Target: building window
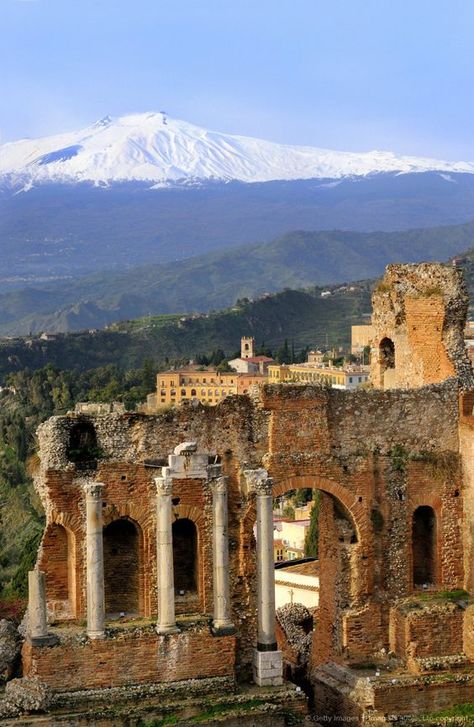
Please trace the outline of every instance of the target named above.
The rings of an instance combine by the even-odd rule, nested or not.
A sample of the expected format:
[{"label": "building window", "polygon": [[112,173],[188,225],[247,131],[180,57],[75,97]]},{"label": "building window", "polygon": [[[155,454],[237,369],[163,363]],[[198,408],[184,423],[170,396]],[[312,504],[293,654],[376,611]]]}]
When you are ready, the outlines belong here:
[{"label": "building window", "polygon": [[353,381],[353,377],[349,377],[349,383],[351,383],[352,385]]},{"label": "building window", "polygon": [[434,510],[429,506],[420,506],[413,512],[412,527],[413,578],[413,586],[418,586],[434,584],[436,580],[436,516]]},{"label": "building window", "polygon": [[186,396],[186,391],[187,390],[183,389],[181,391],[181,396],[184,396],[182,397]]},{"label": "building window", "polygon": [[196,389],[192,389],[191,392],[191,396],[194,397],[197,395]]}]

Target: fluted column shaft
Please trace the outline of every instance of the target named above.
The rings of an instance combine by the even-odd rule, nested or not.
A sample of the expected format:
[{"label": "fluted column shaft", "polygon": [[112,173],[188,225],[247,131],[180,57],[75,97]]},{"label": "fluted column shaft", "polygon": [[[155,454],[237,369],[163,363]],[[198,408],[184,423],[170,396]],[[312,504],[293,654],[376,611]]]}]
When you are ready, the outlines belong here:
[{"label": "fluted column shaft", "polygon": [[172,479],[166,471],[169,468],[163,468],[163,476],[155,478],[155,482],[157,490],[157,528],[156,532],[157,550],[158,596],[158,616],[156,629],[159,634],[173,633],[179,630],[176,626],[175,615],[175,601],[173,555],[172,530]]},{"label": "fluted column shaft", "polygon": [[227,478],[220,476],[212,482],[213,502],[213,582],[214,604],[213,630],[216,634],[228,633],[234,630],[230,615],[229,580],[228,517]]},{"label": "fluted column shaft", "polygon": [[87,483],[84,487],[86,498],[86,518],[87,580],[87,635],[92,639],[105,638],[105,613],[104,580],[103,534],[102,502],[104,485],[100,483]]}]

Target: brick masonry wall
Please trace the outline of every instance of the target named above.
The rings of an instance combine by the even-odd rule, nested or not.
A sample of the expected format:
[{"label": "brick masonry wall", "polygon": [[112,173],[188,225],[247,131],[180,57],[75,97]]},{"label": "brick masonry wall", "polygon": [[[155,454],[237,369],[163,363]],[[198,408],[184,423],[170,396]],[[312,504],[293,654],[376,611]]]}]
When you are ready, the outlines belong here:
[{"label": "brick masonry wall", "polygon": [[404,604],[390,608],[390,649],[403,659],[432,656],[443,656],[463,653],[463,633],[464,611],[454,603],[438,604],[423,603],[416,609],[411,610]]},{"label": "brick masonry wall", "polygon": [[[318,488],[324,493],[320,533],[322,566],[320,629],[312,652],[316,663],[327,658],[360,661],[389,643],[389,604],[413,591],[412,572],[411,526],[414,509],[420,505],[433,506],[437,517],[437,584],[441,587],[461,587],[463,580],[463,493],[458,434],[458,391],[454,381],[414,390],[344,392],[317,386],[264,386],[255,402],[247,398],[228,400],[209,411],[204,407],[185,407],[160,416],[112,415],[94,417],[99,445],[105,455],[92,477],[104,484],[104,524],[127,518],[137,527],[139,545],[138,566],[139,613],[144,616],[156,615],[156,499],[154,479],[176,445],[189,439],[198,441],[198,449],[220,457],[224,472],[229,478],[229,542],[232,615],[237,628],[237,671],[246,677],[255,641],[256,602],[254,525],[255,512],[253,496],[247,492],[241,470],[264,465],[274,479],[274,495],[298,488]],[[53,418],[40,428],[42,467],[36,482],[50,522],[62,524],[68,533],[69,563],[75,577],[69,589],[77,617],[85,616],[85,513],[81,474],[64,458],[70,424],[68,417]],[[173,518],[189,518],[197,528],[198,597],[177,599],[177,613],[196,610],[203,614],[212,614],[212,494],[208,482],[177,478],[173,483]],[[55,567],[47,554],[54,544],[47,530],[38,560],[50,579]]]},{"label": "brick masonry wall", "polygon": [[151,628],[119,632],[102,640],[90,641],[72,637],[62,639],[59,645],[51,648],[33,647],[26,643],[23,649],[23,661],[24,675],[37,678],[57,690],[92,689],[113,685],[120,686],[144,683],[167,682],[208,677],[233,677],[235,660],[235,640],[234,636],[214,637],[205,629],[159,637]]},{"label": "brick masonry wall", "polygon": [[428,684],[402,684],[398,686],[392,686],[378,687],[375,692],[374,707],[386,714],[399,714],[412,715],[435,712],[457,704],[469,703],[474,700],[474,681],[469,676],[465,679],[453,680],[444,684],[434,683],[432,687]]}]

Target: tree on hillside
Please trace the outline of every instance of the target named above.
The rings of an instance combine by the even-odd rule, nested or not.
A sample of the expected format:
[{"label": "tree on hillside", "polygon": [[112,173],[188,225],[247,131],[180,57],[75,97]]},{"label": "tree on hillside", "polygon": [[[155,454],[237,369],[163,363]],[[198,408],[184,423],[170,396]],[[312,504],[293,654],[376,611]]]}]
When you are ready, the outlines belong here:
[{"label": "tree on hillside", "polygon": [[319,491],[314,491],[314,504],[311,511],[310,518],[310,524],[305,539],[305,556],[310,557],[318,557],[318,548],[319,526],[318,522],[319,518],[320,502],[320,495]]},{"label": "tree on hillside", "polygon": [[291,352],[288,343],[288,339],[285,338],[284,345],[277,350],[276,355],[276,360],[281,364],[287,364],[291,363]]}]

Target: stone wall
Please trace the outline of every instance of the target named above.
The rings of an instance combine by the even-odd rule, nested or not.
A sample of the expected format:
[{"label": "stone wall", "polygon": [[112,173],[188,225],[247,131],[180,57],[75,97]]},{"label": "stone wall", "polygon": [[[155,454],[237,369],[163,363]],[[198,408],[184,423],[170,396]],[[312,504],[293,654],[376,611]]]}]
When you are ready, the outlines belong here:
[{"label": "stone wall", "polygon": [[112,686],[122,686],[145,683],[167,682],[208,677],[233,677],[235,670],[235,640],[234,636],[212,637],[207,628],[199,628],[168,636],[158,636],[151,627],[128,630],[116,630],[109,633],[106,639],[90,641],[80,636],[63,637],[59,645],[49,648],[34,647],[26,643],[23,649],[23,663],[25,673],[40,680],[57,690],[92,689]]},{"label": "stone wall", "polygon": [[[464,345],[464,328],[469,301],[461,270],[451,267],[425,263],[420,265],[387,265],[385,276],[374,291],[373,298],[371,369],[371,379],[374,386],[382,388],[411,388],[441,381],[456,374],[465,389],[473,388],[474,382],[472,371]],[[387,338],[394,348],[394,365],[388,363],[384,351]]]},{"label": "stone wall", "polygon": [[[255,511],[253,498],[246,490],[241,471],[264,465],[273,478],[275,496],[296,488],[317,488],[324,493],[321,515],[321,590],[320,629],[313,650],[314,663],[329,658],[358,662],[383,647],[388,648],[388,608],[383,605],[413,592],[411,537],[411,520],[418,505],[431,505],[437,514],[437,584],[448,589],[462,586],[464,577],[462,531],[463,502],[458,430],[458,391],[455,379],[414,390],[345,392],[312,385],[264,386],[255,400],[237,397],[210,410],[202,405],[185,407],[160,416],[110,414],[93,417],[54,417],[39,428],[42,466],[36,484],[45,505],[49,525],[39,555],[39,567],[45,570],[48,591],[55,593],[59,576],[64,590],[64,572],[55,568],[64,554],[55,553],[52,523],[64,526],[67,537],[69,571],[68,590],[70,616],[85,617],[85,507],[82,486],[88,477],[104,484],[104,525],[125,519],[133,524],[138,535],[138,613],[153,618],[157,609],[156,538],[156,492],[153,480],[177,444],[182,440],[197,439],[198,449],[221,461],[223,472],[229,479],[229,538],[232,615],[238,635],[237,665],[243,676],[248,672],[255,635],[255,560],[253,530]],[[199,479],[173,479],[173,518],[192,520],[197,530],[197,595],[176,599],[178,614],[189,610],[211,615],[213,611],[211,542],[212,530],[212,497],[209,485]],[[78,419],[94,424],[100,456],[94,471],[85,472],[67,459],[69,433]],[[125,602],[125,612],[134,606]]]}]

